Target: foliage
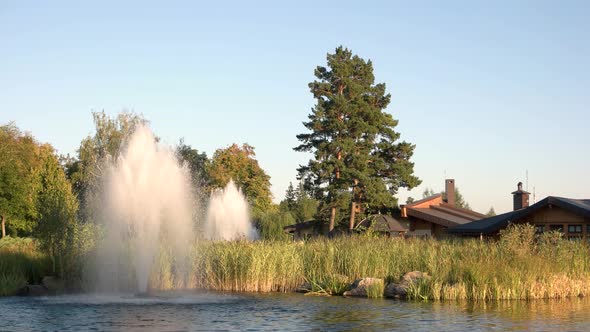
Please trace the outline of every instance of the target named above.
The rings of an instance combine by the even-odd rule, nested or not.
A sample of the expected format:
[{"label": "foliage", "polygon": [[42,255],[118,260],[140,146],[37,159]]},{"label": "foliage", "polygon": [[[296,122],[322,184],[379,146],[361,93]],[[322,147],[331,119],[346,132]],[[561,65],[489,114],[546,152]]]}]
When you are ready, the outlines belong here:
[{"label": "foliage", "polygon": [[194,183],[200,188],[206,190],[210,182],[207,171],[209,160],[205,152],[198,153],[200,152],[198,150],[193,148],[189,145],[185,143],[183,139],[181,139],[178,144],[176,148],[176,152],[179,160],[184,163],[189,167],[192,178]]},{"label": "foliage", "polygon": [[281,202],[285,204],[287,210],[295,210],[296,205],[297,201],[297,193],[296,193],[294,188],[292,182],[290,182],[285,194],[285,198],[283,202]]},{"label": "foliage", "polygon": [[486,214],[487,217],[491,217],[496,216],[496,213],[493,207],[494,206],[490,207],[490,209]]},{"label": "foliage", "polygon": [[252,207],[252,213],[255,219],[262,215],[271,205],[270,177],[265,172],[259,165],[255,157],[254,147],[247,144],[240,146],[233,144],[227,148],[216,150],[212,158],[207,171],[210,179],[210,184],[212,189],[224,188],[230,180],[233,180],[242,191]]},{"label": "foliage", "polygon": [[42,252],[38,248],[37,242],[30,238],[13,238],[8,236],[0,240],[0,296],[14,295],[18,289],[29,283],[39,283],[42,277],[50,271],[51,267],[51,262],[47,256]]},{"label": "foliage", "polygon": [[95,132],[93,136],[89,136],[83,139],[78,150],[77,160],[71,162],[66,165],[68,177],[72,183],[74,191],[80,201],[81,213],[80,217],[85,221],[91,220],[94,211],[94,207],[101,189],[100,180],[107,165],[113,158],[117,158],[124,147],[124,143],[134,131],[136,127],[148,123],[141,115],[127,112],[120,113],[115,117],[108,117],[103,110],[102,112],[92,112],[95,128]]},{"label": "foliage", "polygon": [[8,234],[14,234],[30,235],[35,223],[37,215],[35,198],[38,190],[38,179],[37,172],[39,165],[39,146],[31,135],[23,133],[12,123],[7,125],[0,126],[0,219],[4,219]]},{"label": "foliage", "polygon": [[[376,237],[368,239],[363,236],[342,237],[330,240],[319,238],[303,242],[266,241],[248,242],[201,242],[194,247],[193,262],[189,287],[228,291],[292,291],[305,282],[309,282],[314,290],[331,294],[339,294],[356,279],[367,277],[380,278],[391,281],[398,281],[407,271],[426,271],[432,278],[413,285],[409,292],[410,298],[418,300],[483,300],[561,298],[590,293],[590,253],[586,244],[579,241],[569,241],[559,238],[530,241],[531,226],[509,228],[499,241],[482,241],[478,239],[459,239],[439,240],[416,238],[392,238]],[[518,246],[519,241],[524,239],[526,244]],[[160,285],[153,283],[152,287],[157,290]]]},{"label": "foliage", "polygon": [[64,171],[60,166],[59,161],[50,147],[43,147],[41,155],[41,162],[42,164],[40,172],[41,187],[37,200],[39,219],[34,231],[35,236],[40,240],[41,248],[47,251],[53,262],[53,272],[56,273],[56,259],[59,260],[60,271],[59,275],[63,277],[64,260],[64,256],[67,255],[66,248],[67,241],[72,235],[71,233],[76,223],[76,215],[78,207],[78,202],[72,192],[71,185],[67,180]]},{"label": "foliage", "polygon": [[366,287],[366,291],[368,299],[369,298],[379,298],[383,297],[384,293],[384,286],[385,288],[384,282],[382,279],[378,279],[378,280],[372,283]]},{"label": "foliage", "polygon": [[280,210],[284,212],[289,212],[297,222],[304,222],[313,219],[317,212],[319,204],[317,200],[309,196],[305,190],[301,182],[295,190],[291,182],[286,192],[285,199],[280,204]]},{"label": "foliage", "polygon": [[291,212],[281,210],[275,207],[274,207],[266,211],[256,219],[256,226],[260,233],[261,238],[267,240],[287,240],[291,237],[283,231],[283,227],[294,224],[296,221]]},{"label": "foliage", "polygon": [[330,230],[334,227],[336,211],[340,196],[346,191],[351,191],[351,221],[354,220],[355,204],[363,204],[374,209],[393,207],[396,203],[392,196],[400,187],[413,188],[421,182],[413,174],[413,163],[409,162],[415,146],[405,142],[396,143],[400,136],[394,129],[398,121],[384,111],[390,101],[390,95],[385,93],[385,83],[375,84],[372,63],[352,54],[349,50],[341,46],[336,49],[334,54],[327,54],[327,67],[318,66],[315,71],[316,80],[309,84],[310,90],[316,100],[316,104],[304,125],[309,132],[297,135],[300,145],[294,148],[296,151],[311,152],[315,155],[307,164],[299,167],[299,175],[320,200],[331,209]]}]

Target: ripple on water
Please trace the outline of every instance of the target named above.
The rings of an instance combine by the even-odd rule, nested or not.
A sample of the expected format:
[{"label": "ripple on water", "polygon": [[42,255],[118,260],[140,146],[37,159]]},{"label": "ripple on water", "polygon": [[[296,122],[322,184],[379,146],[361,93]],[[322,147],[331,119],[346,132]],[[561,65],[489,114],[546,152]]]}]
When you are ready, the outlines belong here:
[{"label": "ripple on water", "polygon": [[130,295],[101,295],[93,294],[32,298],[0,298],[0,330],[15,331],[45,330],[58,331],[80,331],[89,330],[112,331],[136,331],[155,330],[162,331],[259,330],[397,330],[431,331],[435,330],[454,331],[477,330],[573,330],[585,331],[590,322],[590,299],[576,299],[556,301],[508,302],[481,303],[475,304],[451,302],[439,303],[423,303],[331,297],[308,297],[298,294],[232,294],[210,293],[160,293],[152,297],[141,297]]}]

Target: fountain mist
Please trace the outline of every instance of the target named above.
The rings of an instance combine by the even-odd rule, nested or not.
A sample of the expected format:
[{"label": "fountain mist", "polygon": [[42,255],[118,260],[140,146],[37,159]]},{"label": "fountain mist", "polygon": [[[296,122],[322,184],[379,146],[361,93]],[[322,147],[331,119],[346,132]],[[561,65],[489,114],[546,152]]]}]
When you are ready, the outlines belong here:
[{"label": "fountain mist", "polygon": [[244,239],[253,240],[258,238],[258,234],[256,230],[252,225],[249,218],[249,206],[244,196],[231,180],[224,189],[213,192],[211,196],[207,213],[205,232],[206,237],[213,240],[229,240]]},{"label": "fountain mist", "polygon": [[193,231],[194,201],[188,168],[179,165],[172,149],[157,144],[149,128],[141,125],[131,136],[123,152],[111,167],[104,181],[104,202],[101,214],[106,226],[105,242],[98,259],[98,291],[132,291],[147,292],[149,277],[155,257],[162,240],[171,245],[177,271],[182,271],[191,243]]}]

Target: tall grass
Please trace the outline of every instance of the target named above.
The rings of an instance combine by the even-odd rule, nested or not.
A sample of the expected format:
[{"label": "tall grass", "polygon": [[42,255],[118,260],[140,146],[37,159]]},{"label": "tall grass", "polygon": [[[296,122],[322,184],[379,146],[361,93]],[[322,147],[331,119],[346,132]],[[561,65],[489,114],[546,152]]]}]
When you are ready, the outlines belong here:
[{"label": "tall grass", "polygon": [[50,272],[51,268],[51,260],[44,254],[39,251],[37,244],[34,240],[27,238],[15,238],[7,237],[0,240],[0,296],[14,295],[18,289],[29,283],[39,283],[42,277]]},{"label": "tall grass", "polygon": [[[406,272],[417,270],[427,272],[432,278],[413,285],[408,292],[408,298],[420,300],[440,300],[459,299],[478,300],[560,298],[590,294],[590,255],[586,243],[563,240],[555,234],[548,234],[536,240],[531,227],[514,227],[503,234],[499,241],[484,241],[473,239],[440,240],[411,238],[407,239],[357,236],[334,239],[318,239],[306,242],[261,241],[257,242],[201,242],[194,246],[187,287],[227,291],[272,292],[291,292],[304,282],[308,282],[314,290],[332,294],[341,294],[356,278],[369,277],[382,278],[387,281],[396,281]],[[174,269],[166,266],[171,260],[162,259],[165,255],[157,261],[155,271],[164,271],[169,275]],[[157,280],[174,278],[169,276],[165,278],[152,277],[152,289],[171,288],[170,282],[160,284]]]}]

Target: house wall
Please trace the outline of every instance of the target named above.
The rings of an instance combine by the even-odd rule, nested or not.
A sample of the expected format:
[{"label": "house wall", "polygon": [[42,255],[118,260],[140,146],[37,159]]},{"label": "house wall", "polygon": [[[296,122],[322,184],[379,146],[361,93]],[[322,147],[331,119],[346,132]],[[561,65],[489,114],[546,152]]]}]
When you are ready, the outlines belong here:
[{"label": "house wall", "polygon": [[[546,206],[541,209],[532,215],[517,221],[520,223],[529,223],[543,228],[538,230],[538,233],[551,231],[552,227],[562,225],[562,231],[566,238],[582,238],[590,241],[590,219],[588,219],[556,206]],[[576,226],[581,226],[581,233],[575,232]],[[569,226],[573,226],[571,230]],[[573,230],[574,232],[569,232]]]},{"label": "house wall", "polygon": [[433,231],[432,228],[432,223],[412,217],[411,219],[410,217],[410,232],[407,233],[408,236],[431,236]]},{"label": "house wall", "polygon": [[438,238],[446,237],[447,235],[447,229],[449,228],[436,224],[433,223],[432,225],[433,231],[433,236],[437,237]]}]

